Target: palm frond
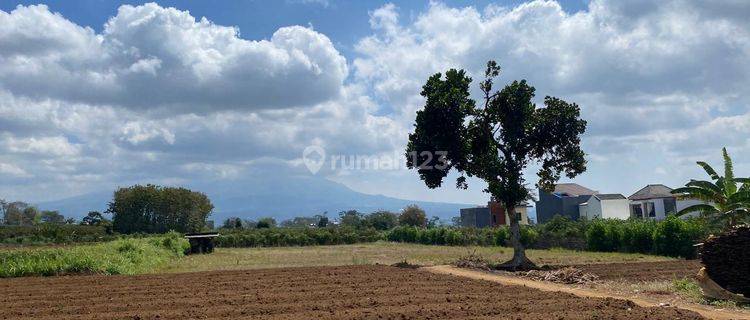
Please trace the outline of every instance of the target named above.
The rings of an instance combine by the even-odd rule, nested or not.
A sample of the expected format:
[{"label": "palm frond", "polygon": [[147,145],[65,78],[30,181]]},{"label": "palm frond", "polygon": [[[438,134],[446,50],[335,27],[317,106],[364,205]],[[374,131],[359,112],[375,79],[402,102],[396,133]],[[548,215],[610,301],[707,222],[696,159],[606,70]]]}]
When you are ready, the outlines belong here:
[{"label": "palm frond", "polygon": [[717,194],[710,190],[705,189],[698,187],[690,186],[674,189],[671,193],[675,195],[680,199],[694,199],[709,202],[724,203],[725,199],[722,193]]},{"label": "palm frond", "polygon": [[738,191],[750,191],[750,178],[734,178],[735,182],[741,183],[741,186]]},{"label": "palm frond", "polygon": [[750,191],[746,191],[740,190],[727,198],[727,203],[735,203],[742,204],[745,206],[750,207]]},{"label": "palm frond", "polygon": [[698,212],[702,214],[702,215],[706,215],[720,213],[715,207],[707,204],[694,204],[696,205],[689,206],[683,209],[676,213],[676,216],[680,216],[691,213],[696,212]]},{"label": "palm frond", "polygon": [[686,184],[686,186],[691,187],[696,187],[712,191],[713,192],[719,194],[723,194],[723,190],[720,187],[713,183],[708,181],[696,180],[692,180]]},{"label": "palm frond", "polygon": [[722,148],[722,151],[724,162],[725,171],[724,176],[724,190],[726,195],[729,196],[737,191],[736,183],[734,181],[733,165],[732,160],[728,154],[726,148]]},{"label": "palm frond", "polygon": [[698,161],[697,164],[702,167],[711,178],[715,180],[718,180],[720,177],[712,167],[707,163],[702,161]]},{"label": "palm frond", "polygon": [[719,177],[719,179],[717,179],[715,184],[721,188],[723,191],[724,189],[724,181],[723,177]]}]

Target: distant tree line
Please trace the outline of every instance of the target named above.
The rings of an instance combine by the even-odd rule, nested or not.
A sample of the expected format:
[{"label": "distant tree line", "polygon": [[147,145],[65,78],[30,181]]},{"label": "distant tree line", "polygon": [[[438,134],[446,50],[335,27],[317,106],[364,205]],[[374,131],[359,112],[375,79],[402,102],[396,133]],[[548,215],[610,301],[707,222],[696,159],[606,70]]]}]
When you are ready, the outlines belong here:
[{"label": "distant tree line", "polygon": [[30,204],[20,201],[10,202],[0,199],[0,216],[2,216],[2,224],[16,226],[33,226],[43,224],[71,224],[75,223],[75,219],[65,217],[57,211],[47,210],[40,210]]},{"label": "distant tree line", "polygon": [[368,214],[362,213],[356,210],[341,211],[335,221],[330,220],[327,213],[320,214],[308,217],[301,216],[286,220],[279,223],[274,219],[269,217],[259,219],[258,221],[250,220],[245,220],[238,217],[232,217],[227,219],[222,223],[221,228],[226,229],[258,229],[278,227],[285,228],[322,228],[334,226],[347,227],[358,229],[390,230],[398,226],[402,226],[425,227],[442,225],[438,217],[434,217],[428,220],[425,211],[416,205],[409,205],[399,213],[383,210],[379,210]]}]

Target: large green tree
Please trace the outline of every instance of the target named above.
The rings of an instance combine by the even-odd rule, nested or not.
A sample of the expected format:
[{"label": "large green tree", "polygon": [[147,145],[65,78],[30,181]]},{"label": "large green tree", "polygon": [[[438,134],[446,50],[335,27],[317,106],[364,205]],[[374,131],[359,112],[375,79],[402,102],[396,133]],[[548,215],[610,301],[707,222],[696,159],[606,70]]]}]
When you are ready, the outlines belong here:
[{"label": "large green tree", "polygon": [[[424,108],[417,113],[414,133],[410,134],[406,154],[408,167],[417,169],[421,178],[429,188],[437,188],[453,168],[460,174],[455,186],[466,189],[467,185],[466,177],[476,177],[486,181],[488,193],[506,208],[514,208],[532,196],[523,176],[524,169],[532,163],[539,166],[537,187],[551,191],[562,173],[572,178],[585,170],[584,152],[580,149],[580,135],[585,132],[586,122],[580,118],[580,110],[578,106],[553,97],[545,97],[543,108],[538,108],[533,101],[535,89],[524,80],[514,81],[497,92],[493,90],[493,81],[500,73],[500,68],[495,61],[489,61],[480,88],[483,95],[483,104],[479,107],[470,96],[469,88],[472,80],[464,70],[451,69],[443,75],[438,73],[428,79],[421,93],[426,100]],[[536,266],[525,256],[525,249],[520,240],[519,216],[511,213],[510,226],[511,242],[514,248],[514,256],[503,267],[515,269],[532,268]]]},{"label": "large green tree", "polygon": [[425,211],[417,205],[413,204],[408,206],[404,208],[399,216],[399,225],[422,227],[427,227],[427,220]]},{"label": "large green tree", "polygon": [[205,194],[183,188],[165,187],[150,185],[137,185],[126,188],[121,188],[115,191],[113,200],[109,205],[107,212],[113,214],[113,224],[114,230],[123,233],[133,233],[137,232],[152,233],[162,233],[172,230],[180,232],[197,232],[202,230],[205,226],[207,218],[213,209],[213,205]]},{"label": "large green tree", "polygon": [[21,225],[28,226],[33,225],[38,222],[39,214],[38,210],[34,207],[27,203],[18,201],[14,202],[9,202],[1,201],[0,204],[2,206],[3,220],[4,224],[9,225]]},{"label": "large green tree", "polygon": [[398,225],[398,215],[392,212],[385,210],[380,210],[371,213],[365,216],[363,223],[365,226],[373,228],[377,230],[390,230]]},{"label": "large green tree", "polygon": [[712,222],[726,226],[732,226],[750,220],[750,178],[743,178],[735,177],[732,160],[725,147],[722,151],[724,163],[724,176],[719,175],[708,163],[700,161],[696,163],[709,175],[712,181],[702,180],[692,180],[683,187],[671,191],[680,199],[692,199],[699,200],[705,203],[689,206],[679,211],[677,215],[699,212],[703,216],[709,218]]},{"label": "large green tree", "polygon": [[64,224],[66,221],[65,217],[57,211],[47,210],[43,210],[40,214],[40,219],[41,223],[60,224]]}]

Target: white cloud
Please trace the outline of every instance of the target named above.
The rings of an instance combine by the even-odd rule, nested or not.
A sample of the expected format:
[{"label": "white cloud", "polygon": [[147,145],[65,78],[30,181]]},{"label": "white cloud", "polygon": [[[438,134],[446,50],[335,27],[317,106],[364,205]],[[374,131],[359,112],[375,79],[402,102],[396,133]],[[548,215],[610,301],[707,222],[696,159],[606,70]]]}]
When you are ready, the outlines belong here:
[{"label": "white cloud", "polygon": [[9,175],[15,177],[28,177],[30,176],[26,171],[19,167],[13,164],[5,163],[0,162],[0,174],[4,176]]},{"label": "white cloud", "polygon": [[[750,98],[742,94],[750,85],[750,23],[738,12],[750,13],[750,4],[737,2],[627,1],[594,0],[585,11],[566,13],[557,2],[537,0],[511,7],[491,5],[481,10],[473,7],[455,8],[436,2],[408,22],[399,19],[399,9],[391,3],[369,13],[373,34],[359,41],[355,48],[360,55],[353,62],[355,79],[367,84],[386,105],[394,106],[395,117],[404,127],[412,124],[416,110],[422,107],[421,87],[428,76],[452,68],[463,68],[473,75],[475,91],[487,60],[497,60],[504,69],[498,82],[503,83],[516,79],[528,79],[537,89],[538,98],[551,95],[578,103],[588,124],[583,146],[589,157],[591,170],[580,179],[615,192],[627,193],[641,184],[652,182],[645,173],[653,174],[656,164],[672,170],[662,182],[675,185],[684,184],[698,159],[714,159],[725,144],[738,155],[734,160],[740,166],[750,166],[747,159]],[[624,177],[613,178],[612,171],[615,167]]]},{"label": "white cloud", "polygon": [[[477,81],[487,59],[497,59],[503,68],[500,82],[526,77],[541,96],[552,95],[579,103],[589,124],[583,147],[589,153],[590,169],[580,180],[599,190],[626,193],[645,183],[661,182],[676,185],[697,174],[694,160],[718,161],[720,146],[727,145],[739,169],[749,168],[750,99],[742,95],[750,85],[750,25],[746,18],[749,8],[743,3],[592,1],[588,10],[568,14],[554,1],[534,1],[513,7],[453,8],[436,2],[410,20],[400,19],[398,7],[388,4],[369,13],[373,34],[355,43],[356,55],[350,66],[325,35],[309,28],[295,26],[278,29],[265,40],[242,40],[237,28],[217,25],[204,18],[196,19],[187,12],[154,4],[121,7],[99,33],[74,23],[42,6],[21,6],[9,13],[0,12],[0,172],[14,177],[13,183],[0,183],[1,197],[52,198],[142,181],[173,183],[240,178],[250,172],[297,165],[303,149],[310,144],[322,145],[329,154],[378,155],[402,151],[417,109],[424,103],[418,92],[429,75],[454,67],[467,69]],[[390,171],[327,175],[358,189],[400,197],[481,203],[485,197],[474,184],[472,194],[447,189],[427,191],[414,172]]]},{"label": "white cloud", "polygon": [[80,152],[80,146],[72,144],[64,137],[60,136],[35,138],[36,137],[18,139],[12,136],[9,136],[0,141],[0,145],[8,152],[13,153],[25,153],[43,157],[74,156]]},{"label": "white cloud", "polygon": [[346,62],[327,37],[309,28],[294,26],[281,28],[268,40],[251,41],[240,38],[238,28],[217,25],[204,18],[196,19],[187,12],[151,3],[136,7],[125,5],[105,25],[101,34],[75,24],[44,6],[20,6],[9,13],[0,11],[0,87],[16,95],[42,99],[46,98],[91,104],[121,106],[133,109],[156,109],[169,114],[192,112],[207,113],[219,110],[253,110],[307,106],[337,98],[348,72]]}]

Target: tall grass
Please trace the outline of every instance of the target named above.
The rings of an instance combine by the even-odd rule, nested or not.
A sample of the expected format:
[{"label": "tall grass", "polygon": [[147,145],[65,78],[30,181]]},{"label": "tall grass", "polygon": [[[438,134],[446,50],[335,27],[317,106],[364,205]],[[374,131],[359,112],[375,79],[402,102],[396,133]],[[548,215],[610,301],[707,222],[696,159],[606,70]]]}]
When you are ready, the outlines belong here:
[{"label": "tall grass", "polygon": [[87,245],[65,248],[15,250],[0,252],[0,277],[14,277],[40,275],[44,276],[68,274],[136,274],[150,271],[172,259],[182,256],[189,247],[189,243],[177,233],[170,233],[160,236],[140,239],[130,238],[92,245]]},{"label": "tall grass", "polygon": [[35,226],[0,226],[0,243],[7,244],[21,245],[42,244],[62,244],[92,242],[98,242],[114,240],[117,236],[112,234],[103,226],[56,225],[54,224],[42,224]]}]

